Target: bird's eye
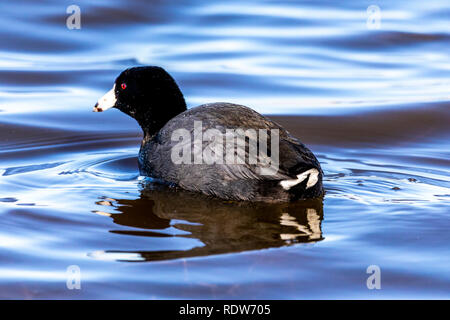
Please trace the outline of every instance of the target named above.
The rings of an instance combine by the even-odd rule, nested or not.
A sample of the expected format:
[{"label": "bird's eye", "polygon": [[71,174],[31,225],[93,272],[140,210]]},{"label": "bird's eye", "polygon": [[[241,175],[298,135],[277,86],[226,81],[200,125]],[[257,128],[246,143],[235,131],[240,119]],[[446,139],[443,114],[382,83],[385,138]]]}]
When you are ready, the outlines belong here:
[{"label": "bird's eye", "polygon": [[124,90],[126,89],[127,85],[124,83],[121,84],[121,89]]}]

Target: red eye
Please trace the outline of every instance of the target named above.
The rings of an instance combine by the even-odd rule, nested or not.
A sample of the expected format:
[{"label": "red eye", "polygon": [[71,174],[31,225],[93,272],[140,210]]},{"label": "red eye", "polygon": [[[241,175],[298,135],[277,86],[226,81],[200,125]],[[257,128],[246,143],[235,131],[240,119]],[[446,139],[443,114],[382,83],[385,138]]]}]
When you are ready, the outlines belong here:
[{"label": "red eye", "polygon": [[121,86],[122,90],[125,90],[127,86],[125,83],[122,83]]}]

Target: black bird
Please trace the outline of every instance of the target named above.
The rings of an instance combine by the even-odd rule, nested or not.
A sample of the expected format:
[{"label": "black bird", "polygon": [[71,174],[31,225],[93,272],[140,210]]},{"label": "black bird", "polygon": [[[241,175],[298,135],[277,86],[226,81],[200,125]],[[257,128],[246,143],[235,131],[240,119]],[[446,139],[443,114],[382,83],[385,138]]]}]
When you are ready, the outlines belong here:
[{"label": "black bird", "polygon": [[122,72],[115,81],[113,88],[98,101],[93,111],[101,112],[111,108],[116,108],[135,119],[143,130],[144,135],[138,158],[141,175],[148,176],[159,182],[228,200],[238,200],[276,202],[286,202],[300,199],[321,197],[324,193],[322,181],[323,173],[318,160],[306,146],[276,123],[245,106],[221,102],[202,105],[188,110],[183,96],[176,82],[163,68],[155,66],[129,68]]}]

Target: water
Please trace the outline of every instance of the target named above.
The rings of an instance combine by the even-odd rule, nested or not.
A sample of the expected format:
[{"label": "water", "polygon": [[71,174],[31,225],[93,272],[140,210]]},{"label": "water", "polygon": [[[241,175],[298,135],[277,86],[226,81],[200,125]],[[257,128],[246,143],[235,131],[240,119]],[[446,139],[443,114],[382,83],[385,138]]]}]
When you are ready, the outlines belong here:
[{"label": "water", "polygon": [[[0,40],[0,298],[203,298],[263,298],[267,299],[328,298],[450,298],[449,212],[450,192],[449,156],[450,87],[449,30],[450,5],[445,1],[356,1],[338,5],[333,1],[245,1],[227,1],[220,4],[207,1],[75,1],[81,7],[81,30],[66,29],[66,9],[73,1],[10,1],[2,4]],[[325,172],[325,199],[284,205],[234,204],[170,191],[139,179],[136,157],[140,140],[140,131],[136,123],[116,110],[97,115],[90,111],[99,97],[109,89],[120,70],[137,65],[159,65],[165,67],[178,82],[190,106],[221,100],[248,105],[278,121],[312,149]],[[81,269],[81,290],[68,290],[66,269],[74,264]],[[368,266],[377,264],[381,271],[381,290],[367,290]],[[374,4],[381,8],[381,29],[367,28],[367,6]]]}]

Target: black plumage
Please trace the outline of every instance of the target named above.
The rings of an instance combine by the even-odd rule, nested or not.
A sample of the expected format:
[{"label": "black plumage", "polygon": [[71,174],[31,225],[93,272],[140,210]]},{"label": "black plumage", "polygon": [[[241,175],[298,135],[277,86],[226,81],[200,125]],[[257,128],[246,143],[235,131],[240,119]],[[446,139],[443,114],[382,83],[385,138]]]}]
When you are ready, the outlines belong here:
[{"label": "black plumage", "polygon": [[[125,70],[116,80],[114,90],[115,99],[113,107],[117,108],[137,120],[145,135],[139,153],[139,167],[142,174],[184,189],[229,200],[241,200],[275,202],[282,202],[322,196],[324,192],[322,182],[323,172],[317,159],[307,147],[276,123],[247,107],[229,103],[211,103],[186,110],[186,104],[179,88],[171,76],[161,67],[138,67]],[[224,135],[218,140],[224,142],[230,130],[243,129],[253,129],[258,133],[261,128],[268,133],[267,152],[260,154],[271,160],[272,153],[270,129],[278,132],[279,159],[276,172],[269,175],[261,174],[262,163],[248,163],[251,141],[260,148],[257,137],[247,136],[247,143],[245,147],[245,163],[241,164],[230,163],[224,160],[213,163],[174,163],[172,156],[174,148],[183,144],[179,140],[173,139],[175,131],[183,128],[191,138],[183,142],[192,144],[196,137],[195,123],[201,123],[201,132],[203,136],[209,129],[216,129]],[[223,157],[229,151],[223,143]],[[103,111],[97,104],[94,111]],[[201,147],[207,146],[208,141],[204,141]],[[236,151],[235,156],[240,156]]]}]

